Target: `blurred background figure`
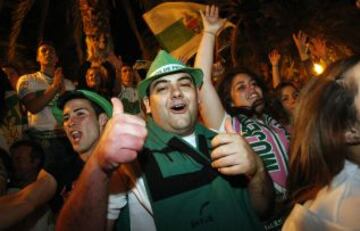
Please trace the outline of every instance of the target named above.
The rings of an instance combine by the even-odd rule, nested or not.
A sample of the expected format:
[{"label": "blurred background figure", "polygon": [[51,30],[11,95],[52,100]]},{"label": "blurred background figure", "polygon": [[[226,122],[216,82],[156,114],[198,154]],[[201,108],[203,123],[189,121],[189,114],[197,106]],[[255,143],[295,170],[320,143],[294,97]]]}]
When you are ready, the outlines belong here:
[{"label": "blurred background figure", "polygon": [[272,105],[272,115],[273,113],[275,119],[281,123],[286,129],[290,134],[292,130],[292,128],[293,118],[295,110],[295,108],[297,104],[297,98],[299,94],[299,90],[298,89],[293,83],[289,82],[281,82],[276,88],[274,94]]},{"label": "blurred background figure", "polygon": [[25,109],[21,103],[16,93],[16,85],[19,79],[19,75],[15,67],[9,64],[5,64],[1,66],[0,73],[0,138],[0,147],[1,147],[8,151],[10,146],[17,140],[22,139],[24,130],[27,128],[27,119]]},{"label": "blurred background figure", "polygon": [[[12,167],[12,171],[10,183],[7,192],[9,194],[16,192],[20,190],[35,181],[39,172],[43,166],[44,162],[45,154],[40,144],[33,141],[27,140],[21,140],[14,143],[10,148]],[[36,210],[16,225],[10,228],[10,230],[18,230],[47,231],[54,230],[55,219],[48,205],[46,205]]]},{"label": "blurred background figure", "polygon": [[133,114],[135,115],[140,113],[140,106],[136,87],[138,83],[141,79],[138,73],[133,68],[129,63],[123,63],[121,69],[121,73],[117,80],[117,86],[115,90],[113,91],[117,92],[117,94],[115,93],[117,96],[122,102],[124,107],[124,111],[128,113]]},{"label": "blurred background figure", "polygon": [[11,159],[7,151],[1,148],[0,149],[0,196],[5,195],[7,191],[8,184],[10,181],[12,171],[11,164]]},{"label": "blurred background figure", "polygon": [[15,188],[20,189],[24,187],[34,181],[43,165],[44,161],[44,153],[40,145],[33,141],[27,140],[21,140],[14,143],[10,148],[11,157],[13,169],[13,171],[11,183],[11,187]]},{"label": "blurred background figure", "polygon": [[360,56],[355,56],[344,60],[340,61],[331,66],[320,78],[312,79],[302,92],[298,107],[296,111],[290,156],[290,168],[288,178],[288,194],[294,207],[282,230],[358,230],[360,226],[359,214],[360,210],[360,103],[359,95],[360,85]]},{"label": "blurred background figure", "polygon": [[112,89],[108,88],[107,83],[108,76],[107,72],[105,68],[101,66],[97,66],[95,67],[91,67],[87,70],[86,75],[86,88],[84,89],[88,89],[94,91],[108,99],[110,99],[112,95]]}]

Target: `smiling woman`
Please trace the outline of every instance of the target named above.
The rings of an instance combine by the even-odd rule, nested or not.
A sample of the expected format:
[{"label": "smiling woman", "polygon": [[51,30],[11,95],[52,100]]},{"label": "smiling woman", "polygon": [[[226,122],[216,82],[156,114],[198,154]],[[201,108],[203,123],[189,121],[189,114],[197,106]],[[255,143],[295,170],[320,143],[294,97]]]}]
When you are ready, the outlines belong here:
[{"label": "smiling woman", "polygon": [[276,199],[275,210],[271,215],[270,219],[265,222],[266,229],[270,228],[279,229],[282,223],[282,203],[286,198],[286,179],[288,172],[287,156],[288,146],[288,137],[285,128],[269,115],[265,112],[266,88],[260,79],[252,72],[241,67],[228,70],[218,88],[218,95],[211,80],[215,40],[215,35],[221,28],[223,21],[219,16],[218,10],[214,10],[214,7],[207,7],[206,11],[203,15],[204,31],[209,32],[203,34],[199,49],[197,53],[195,65],[203,70],[204,74],[204,82],[200,90],[200,112],[205,124],[209,128],[215,129],[224,133],[226,124],[225,121],[229,118],[232,122],[233,131],[242,134],[253,150],[263,161],[266,169],[272,179],[276,194]]}]

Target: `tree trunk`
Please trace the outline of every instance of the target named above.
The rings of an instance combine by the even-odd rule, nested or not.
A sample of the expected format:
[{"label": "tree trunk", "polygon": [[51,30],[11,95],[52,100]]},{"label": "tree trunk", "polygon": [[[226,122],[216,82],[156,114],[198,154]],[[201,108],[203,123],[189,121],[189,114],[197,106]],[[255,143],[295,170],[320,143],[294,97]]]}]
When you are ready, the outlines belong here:
[{"label": "tree trunk", "polygon": [[40,18],[38,39],[38,43],[43,40],[44,34],[45,25],[48,12],[49,8],[49,0],[43,0],[43,4],[42,5]]},{"label": "tree trunk", "polygon": [[16,43],[19,35],[22,29],[23,22],[25,17],[26,17],[33,5],[35,1],[36,0],[25,0],[20,2],[15,10],[15,11],[12,18],[13,24],[11,28],[11,32],[9,37],[8,50],[8,61],[10,62],[14,61],[14,60],[16,56]]},{"label": "tree trunk", "polygon": [[109,54],[113,52],[113,47],[110,30],[109,12],[107,6],[107,2],[103,0],[79,0],[79,6],[81,13],[83,25],[84,32],[86,36],[86,42],[88,55],[87,59],[93,63],[102,63],[107,59]]},{"label": "tree trunk", "polygon": [[151,59],[151,53],[147,47],[145,41],[144,41],[142,36],[139,31],[137,26],[135,17],[131,6],[129,0],[121,0],[121,2],[124,8],[127,15],[131,30],[132,30],[136,37],[142,53],[143,58],[148,60]]}]

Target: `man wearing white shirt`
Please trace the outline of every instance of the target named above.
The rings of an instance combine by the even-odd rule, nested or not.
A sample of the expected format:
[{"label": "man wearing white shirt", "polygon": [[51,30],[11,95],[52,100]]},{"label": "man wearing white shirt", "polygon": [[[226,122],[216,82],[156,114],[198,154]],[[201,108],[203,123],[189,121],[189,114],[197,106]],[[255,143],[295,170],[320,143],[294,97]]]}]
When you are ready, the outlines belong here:
[{"label": "man wearing white shirt", "polygon": [[56,105],[57,98],[66,91],[72,90],[75,88],[71,81],[65,79],[61,68],[56,66],[59,60],[54,47],[50,42],[41,42],[37,51],[37,60],[40,65],[40,70],[34,73],[21,76],[17,84],[17,93],[22,102],[25,106],[28,113],[28,121],[29,129],[28,134],[32,140],[33,139],[40,142],[46,154],[45,159],[45,164],[50,161],[56,161],[56,159],[71,152],[71,146],[66,137],[61,124],[58,124],[53,114],[53,109]]}]

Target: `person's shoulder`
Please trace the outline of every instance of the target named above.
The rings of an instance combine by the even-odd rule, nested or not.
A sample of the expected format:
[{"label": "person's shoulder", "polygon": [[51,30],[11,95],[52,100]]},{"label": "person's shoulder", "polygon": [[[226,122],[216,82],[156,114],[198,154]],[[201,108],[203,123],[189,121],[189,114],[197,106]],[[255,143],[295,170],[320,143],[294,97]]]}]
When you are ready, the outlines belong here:
[{"label": "person's shoulder", "polygon": [[36,82],[39,77],[39,76],[38,72],[34,72],[36,73],[27,74],[20,76],[18,81],[16,85],[16,90],[20,96],[21,97],[28,93],[29,88],[32,88],[34,82]]},{"label": "person's shoulder", "polygon": [[41,169],[38,175],[37,180],[44,181],[49,187],[49,185],[53,185],[56,186],[57,184],[57,178],[50,172],[45,169]]},{"label": "person's shoulder", "polygon": [[195,128],[197,131],[197,132],[202,134],[206,136],[207,137],[213,137],[219,133],[217,130],[205,127],[203,124],[199,123],[197,123]]},{"label": "person's shoulder", "polygon": [[25,81],[32,80],[39,77],[39,75],[40,77],[39,72],[35,72],[33,73],[25,74],[21,76],[20,76],[18,81],[20,82],[21,81]]}]

